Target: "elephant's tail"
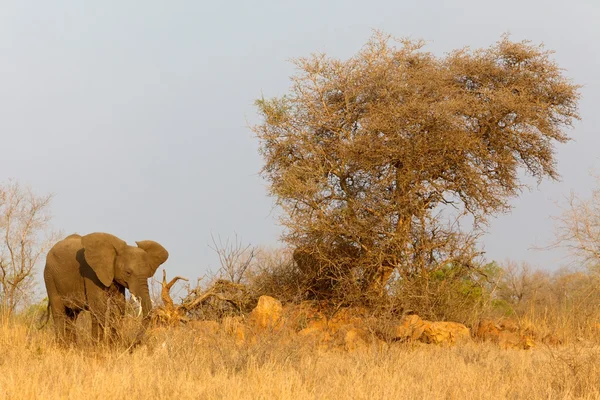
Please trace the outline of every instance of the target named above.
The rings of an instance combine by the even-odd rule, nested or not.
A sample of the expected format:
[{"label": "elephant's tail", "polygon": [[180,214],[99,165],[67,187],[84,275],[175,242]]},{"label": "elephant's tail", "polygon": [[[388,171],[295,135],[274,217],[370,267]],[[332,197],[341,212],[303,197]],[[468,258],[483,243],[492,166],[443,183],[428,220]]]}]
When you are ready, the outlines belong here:
[{"label": "elephant's tail", "polygon": [[50,303],[48,300],[48,304],[45,312],[40,318],[38,322],[37,329],[40,330],[45,327],[49,320],[50,315],[50,311],[51,305],[50,307]]}]

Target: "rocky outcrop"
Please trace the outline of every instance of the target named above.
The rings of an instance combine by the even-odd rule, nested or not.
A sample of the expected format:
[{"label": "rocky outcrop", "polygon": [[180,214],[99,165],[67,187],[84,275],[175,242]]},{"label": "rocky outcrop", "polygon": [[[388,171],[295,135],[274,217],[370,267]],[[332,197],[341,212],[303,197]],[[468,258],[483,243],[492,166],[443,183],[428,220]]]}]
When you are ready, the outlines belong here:
[{"label": "rocky outcrop", "polygon": [[[474,337],[480,341],[486,341],[498,344],[502,349],[529,349],[535,346],[536,342],[539,338],[538,333],[531,327],[522,326],[517,322],[513,320],[504,318],[496,322],[490,319],[485,319],[476,324],[474,328]],[[543,343],[554,344],[558,342],[554,335],[547,335],[540,339]]]},{"label": "rocky outcrop", "polygon": [[283,307],[280,301],[270,296],[261,296],[256,307],[251,311],[249,318],[249,324],[254,327],[261,329],[277,328],[282,322]]},{"label": "rocky outcrop", "polygon": [[[275,335],[282,340],[298,340],[306,344],[314,344],[318,349],[326,351],[334,350],[355,351],[377,347],[381,348],[400,342],[414,342],[439,345],[454,345],[472,340],[470,328],[460,323],[447,321],[434,322],[421,319],[418,315],[407,315],[395,323],[389,321],[385,324],[371,315],[367,309],[358,307],[338,309],[335,313],[326,316],[327,306],[314,303],[304,303],[283,307],[280,301],[268,296],[261,296],[256,306],[246,318],[242,316],[224,317],[220,323],[213,321],[191,321],[187,324],[199,335],[208,335],[220,332],[232,337],[239,345],[257,343],[270,335]],[[554,344],[558,341],[552,335],[547,335],[540,339],[531,327],[525,327],[508,318],[497,321],[486,319],[473,326],[472,336],[477,340],[495,343],[505,349],[528,349],[534,347],[537,341]]]},{"label": "rocky outcrop", "polygon": [[419,340],[425,343],[434,344],[445,344],[452,345],[461,342],[469,341],[471,338],[469,328],[462,324],[454,322],[446,322],[443,321],[439,322],[428,322],[425,324],[423,332]]},{"label": "rocky outcrop", "polygon": [[400,323],[392,328],[392,334],[391,339],[395,341],[416,341],[420,339],[423,333],[428,322],[424,321],[417,315],[408,315],[402,319]]},{"label": "rocky outcrop", "polygon": [[405,342],[408,341],[417,341],[430,344],[444,344],[451,345],[470,340],[470,330],[465,325],[455,322],[434,322],[423,320],[417,315],[408,315],[401,320],[400,323],[392,328],[392,340]]}]

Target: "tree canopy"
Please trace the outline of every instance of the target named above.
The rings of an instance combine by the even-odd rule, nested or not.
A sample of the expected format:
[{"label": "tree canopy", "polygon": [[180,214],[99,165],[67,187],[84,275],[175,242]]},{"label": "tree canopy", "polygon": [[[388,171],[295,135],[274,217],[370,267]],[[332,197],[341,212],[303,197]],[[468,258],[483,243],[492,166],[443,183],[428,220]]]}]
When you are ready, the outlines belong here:
[{"label": "tree canopy", "polygon": [[[330,282],[320,289],[330,292],[343,281],[358,283],[362,292],[371,288],[386,266],[403,275],[413,275],[454,262],[468,263],[474,256],[474,231],[462,232],[458,222],[462,216],[471,215],[478,227],[492,214],[509,210],[508,202],[523,187],[519,174],[524,171],[539,180],[558,177],[554,145],[570,140],[564,129],[578,119],[578,89],[551,58],[551,52],[527,42],[511,42],[507,36],[489,48],[477,50],[461,49],[440,57],[423,50],[423,41],[397,40],[377,32],[356,55],[344,61],[320,54],[294,60],[297,67],[290,91],[282,97],[257,100],[258,109],[264,121],[252,128],[259,138],[265,163],[262,173],[283,211],[284,239],[295,248],[300,267],[313,275],[314,282]],[[443,210],[452,209],[456,219],[449,219]]]}]

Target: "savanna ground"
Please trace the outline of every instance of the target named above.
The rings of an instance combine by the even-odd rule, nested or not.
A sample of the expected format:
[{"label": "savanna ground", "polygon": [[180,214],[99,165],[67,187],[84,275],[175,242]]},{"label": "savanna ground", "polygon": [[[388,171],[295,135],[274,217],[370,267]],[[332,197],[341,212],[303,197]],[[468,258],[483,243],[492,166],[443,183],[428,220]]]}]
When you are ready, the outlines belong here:
[{"label": "savanna ground", "polygon": [[378,399],[409,398],[422,399],[540,399],[600,398],[600,347],[594,341],[574,338],[566,344],[551,346],[540,344],[529,350],[503,349],[496,344],[470,341],[452,346],[430,345],[416,342],[372,345],[349,352],[342,349],[323,351],[307,338],[265,331],[255,340],[240,341],[223,330],[199,330],[188,327],[154,329],[149,332],[143,345],[130,352],[125,344],[103,345],[91,348],[85,340],[71,348],[61,348],[55,344],[51,327],[39,330],[31,320],[17,318],[0,324],[0,399],[89,399],[104,398],[153,399],[246,399],[272,398],[279,399]]}]

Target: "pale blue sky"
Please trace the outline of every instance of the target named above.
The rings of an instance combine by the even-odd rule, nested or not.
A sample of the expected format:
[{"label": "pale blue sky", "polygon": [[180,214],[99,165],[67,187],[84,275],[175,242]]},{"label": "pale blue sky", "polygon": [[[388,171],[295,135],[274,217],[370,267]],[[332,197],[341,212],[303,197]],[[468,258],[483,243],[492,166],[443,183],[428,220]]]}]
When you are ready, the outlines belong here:
[{"label": "pale blue sky", "polygon": [[54,192],[54,225],[68,233],[111,232],[130,242],[151,238],[164,244],[172,254],[166,266],[170,274],[196,277],[217,266],[216,257],[208,247],[211,232],[226,237],[236,232],[251,244],[276,245],[280,230],[263,182],[258,175],[261,164],[256,141],[247,125],[258,120],[252,101],[263,94],[268,97],[285,94],[294,68],[287,60],[321,50],[335,57],[351,57],[369,38],[374,28],[395,36],[427,39],[428,49],[440,55],[460,46],[486,47],[497,41],[503,32],[511,32],[513,40],[530,39],[556,51],[555,58],[575,82],[584,85],[581,106],[582,120],[571,133],[576,141],[559,147],[558,160],[563,182],[542,184],[538,191],[526,192],[514,203],[514,211],[493,221],[484,242],[489,260],[525,260],[539,267],[556,268],[561,264],[561,252],[528,251],[533,244],[545,244],[551,237],[549,215],[558,213],[555,204],[572,190],[585,194],[592,180],[588,175],[589,168],[599,168],[600,86],[600,3],[594,0],[554,1],[347,1],[256,1],[252,2],[146,1],[2,2],[0,9],[0,49],[4,60],[0,65],[0,133],[1,137],[0,182],[12,177],[42,193]]}]

